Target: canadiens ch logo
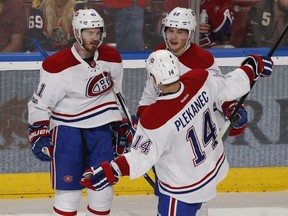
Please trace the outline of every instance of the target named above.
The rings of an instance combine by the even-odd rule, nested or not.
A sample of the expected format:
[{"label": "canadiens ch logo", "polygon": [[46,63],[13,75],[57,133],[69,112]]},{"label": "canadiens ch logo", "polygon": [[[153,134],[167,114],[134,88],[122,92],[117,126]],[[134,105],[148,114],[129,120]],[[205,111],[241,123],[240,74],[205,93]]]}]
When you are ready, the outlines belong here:
[{"label": "canadiens ch logo", "polygon": [[90,78],[87,84],[86,91],[86,96],[89,97],[94,97],[102,94],[108,91],[113,87],[113,83],[108,77],[108,72],[103,72],[103,73],[96,76]]},{"label": "canadiens ch logo", "polygon": [[67,175],[63,177],[63,180],[66,182],[72,182],[73,181],[73,177],[69,175]]}]

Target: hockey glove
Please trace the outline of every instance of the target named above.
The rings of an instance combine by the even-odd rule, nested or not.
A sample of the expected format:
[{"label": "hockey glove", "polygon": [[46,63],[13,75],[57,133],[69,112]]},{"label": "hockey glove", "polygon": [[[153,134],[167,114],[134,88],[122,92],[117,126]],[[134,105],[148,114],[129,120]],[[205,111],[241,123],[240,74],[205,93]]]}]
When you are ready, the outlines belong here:
[{"label": "hockey glove", "polygon": [[113,126],[113,130],[116,131],[115,136],[115,150],[116,156],[118,156],[124,154],[125,152],[129,152],[132,141],[137,128],[138,120],[139,118],[135,116],[132,116],[132,126],[131,128],[129,124],[127,118],[124,118],[122,122],[118,124]]},{"label": "hockey glove", "polygon": [[100,191],[107,187],[107,186],[116,184],[119,180],[120,175],[121,177],[121,172],[117,164],[113,161],[110,162],[106,161],[100,164],[100,166],[95,169],[92,167],[84,172],[83,177],[80,182],[80,184],[87,188],[98,191]]},{"label": "hockey glove", "polygon": [[253,55],[249,55],[242,63],[241,65],[244,66],[248,66],[253,69],[254,75],[254,81],[255,81],[259,78],[259,74],[262,77],[266,77],[271,75],[272,74],[272,70],[273,62],[270,57],[263,56],[259,56],[254,54]]},{"label": "hockey glove", "polygon": [[50,140],[50,132],[48,128],[48,124],[43,123],[45,124],[37,124],[29,125],[28,134],[29,132],[29,141],[31,145],[31,148],[33,153],[36,157],[37,158],[42,161],[51,161],[51,160],[53,156],[53,146]]},{"label": "hockey glove", "polygon": [[[229,131],[229,136],[238,136],[242,134],[245,129],[247,125],[248,120],[247,113],[247,108],[245,104],[242,104],[238,110],[237,114],[235,116],[236,121],[231,123],[232,128]],[[230,119],[229,118],[233,112],[237,105],[237,101],[232,101],[232,103],[230,102],[225,102],[222,107],[226,119]]]},{"label": "hockey glove", "polygon": [[262,77],[267,77],[271,75],[272,73],[272,67],[274,63],[273,62],[271,58],[267,56],[261,56],[262,59],[264,64],[264,69],[260,75]]}]

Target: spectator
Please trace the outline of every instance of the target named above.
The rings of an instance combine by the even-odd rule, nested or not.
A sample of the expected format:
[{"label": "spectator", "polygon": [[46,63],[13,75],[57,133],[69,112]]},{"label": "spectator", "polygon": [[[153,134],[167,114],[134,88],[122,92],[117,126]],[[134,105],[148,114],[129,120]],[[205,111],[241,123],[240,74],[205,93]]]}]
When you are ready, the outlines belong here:
[{"label": "spectator", "polygon": [[[122,88],[123,68],[121,56],[115,49],[102,44],[105,33],[104,28],[104,22],[100,15],[93,9],[86,9],[76,11],[72,22],[76,43],[70,48],[64,49],[45,59],[40,70],[40,80],[37,90],[28,104],[29,139],[33,154],[42,161],[51,161],[51,174],[52,186],[55,191],[54,206],[54,215],[77,215],[77,211],[82,195],[83,186],[79,184],[84,171],[91,166],[96,166],[105,160],[112,161],[114,154],[112,143],[112,133],[110,127],[113,122],[123,120],[113,88],[117,88],[121,92]],[[87,215],[109,215],[113,196],[113,187],[108,187],[101,192],[87,190]]]},{"label": "spectator", "polygon": [[23,0],[0,0],[0,52],[15,52],[22,51],[22,47],[25,33],[27,28],[27,20],[25,12],[24,4]]},{"label": "spectator", "polygon": [[[288,0],[263,0],[251,8],[248,15],[246,32],[242,42],[241,47],[271,47],[273,43],[277,40],[283,31],[285,27],[288,22]],[[288,36],[287,34],[278,47],[288,47]]]},{"label": "spectator", "polygon": [[144,49],[143,29],[144,21],[144,8],[148,6],[148,0],[103,0],[104,6],[104,13],[108,15],[113,17],[115,22],[115,27],[114,29],[115,33],[117,50],[121,51],[142,50]]},{"label": "spectator", "polygon": [[36,38],[42,46],[46,51],[57,51],[70,46],[76,41],[73,36],[72,19],[75,9],[77,5],[75,0],[42,0],[42,2],[39,0],[33,0],[29,18],[29,27],[26,38],[25,45],[25,49],[31,51],[35,50],[31,43]]},{"label": "spectator", "polygon": [[[232,8],[232,0],[201,0],[200,9],[200,14],[202,10],[206,8],[208,16],[208,23],[203,23],[198,20],[200,37],[199,42],[200,46],[204,48],[229,48],[233,47],[228,44],[230,37],[230,32],[233,21]],[[164,13],[169,12],[176,7],[180,7],[187,8],[189,7],[189,0],[166,0],[164,4]]]}]

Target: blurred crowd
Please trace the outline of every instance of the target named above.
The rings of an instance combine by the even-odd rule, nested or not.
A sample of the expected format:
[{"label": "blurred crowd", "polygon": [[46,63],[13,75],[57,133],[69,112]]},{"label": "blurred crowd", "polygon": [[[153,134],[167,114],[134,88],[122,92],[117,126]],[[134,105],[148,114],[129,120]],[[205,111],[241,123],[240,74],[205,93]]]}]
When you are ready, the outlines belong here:
[{"label": "blurred crowd", "polygon": [[[151,50],[164,41],[161,36],[162,28],[162,21],[166,14],[174,8],[178,6],[188,8],[190,7],[190,0],[160,0],[156,1],[150,0],[100,0],[95,1],[59,0],[0,0],[0,52],[20,52],[35,51],[31,43],[35,39],[48,51],[57,51],[70,46],[74,43],[73,30],[71,26],[71,21],[75,11],[82,8],[93,8],[104,18],[107,35],[103,42],[112,45],[120,51],[143,50]],[[205,12],[204,20],[196,20],[199,27],[199,45],[204,48],[222,48],[269,47],[281,33],[288,21],[288,0],[255,0],[251,1],[237,0],[201,0],[200,3],[199,13]],[[279,46],[283,47],[288,47],[288,40],[286,37]]]}]

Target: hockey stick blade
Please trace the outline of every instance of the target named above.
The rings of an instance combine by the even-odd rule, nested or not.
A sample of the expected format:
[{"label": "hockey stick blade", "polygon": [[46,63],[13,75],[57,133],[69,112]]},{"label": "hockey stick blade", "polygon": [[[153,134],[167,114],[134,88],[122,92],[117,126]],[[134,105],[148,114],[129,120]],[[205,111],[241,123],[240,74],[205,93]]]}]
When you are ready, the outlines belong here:
[{"label": "hockey stick blade", "polygon": [[[256,81],[253,81],[249,92],[243,96],[241,97],[236,106],[230,117],[228,119],[224,124],[217,136],[215,140],[215,143],[218,144],[221,139],[222,139],[229,127],[230,127],[231,123],[235,121],[234,119],[238,111],[248,95],[251,91]],[[270,49],[267,55],[268,57],[272,57],[275,51],[285,35],[288,29],[288,25],[287,23],[283,31],[278,39],[273,45]]]}]

